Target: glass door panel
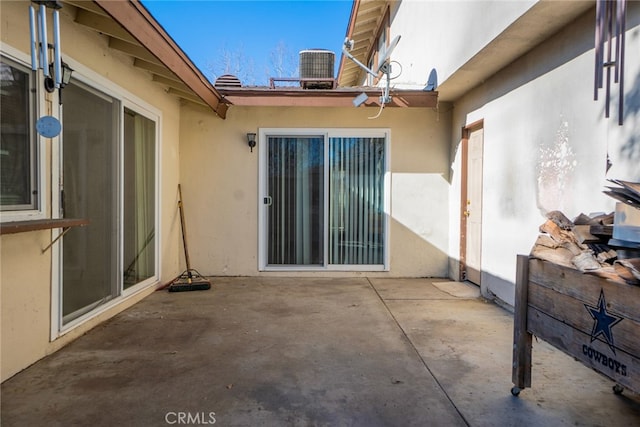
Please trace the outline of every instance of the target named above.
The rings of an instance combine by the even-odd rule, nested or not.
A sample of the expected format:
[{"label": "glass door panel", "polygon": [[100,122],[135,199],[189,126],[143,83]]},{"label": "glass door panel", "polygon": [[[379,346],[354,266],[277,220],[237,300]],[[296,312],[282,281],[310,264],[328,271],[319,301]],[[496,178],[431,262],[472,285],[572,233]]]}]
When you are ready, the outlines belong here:
[{"label": "glass door panel", "polygon": [[330,138],[329,143],[329,264],[352,265],[379,265],[384,263],[385,229],[384,194],[385,154],[385,138]]},{"label": "glass door panel", "polygon": [[324,265],[324,138],[319,136],[289,137],[279,137],[269,136],[268,141],[267,167],[268,173],[267,196],[267,265]]},{"label": "glass door panel", "polygon": [[124,204],[123,262],[124,270],[123,285],[125,289],[155,275],[156,267],[155,246],[155,149],[155,122],[128,109],[124,109]]},{"label": "glass door panel", "polygon": [[63,237],[62,286],[62,307],[63,323],[67,323],[118,295],[119,284],[117,274],[117,198],[117,142],[118,104],[111,98],[73,83],[66,86],[64,90],[63,141],[63,213],[65,218],[87,218],[89,222],[88,226],[75,228]]}]

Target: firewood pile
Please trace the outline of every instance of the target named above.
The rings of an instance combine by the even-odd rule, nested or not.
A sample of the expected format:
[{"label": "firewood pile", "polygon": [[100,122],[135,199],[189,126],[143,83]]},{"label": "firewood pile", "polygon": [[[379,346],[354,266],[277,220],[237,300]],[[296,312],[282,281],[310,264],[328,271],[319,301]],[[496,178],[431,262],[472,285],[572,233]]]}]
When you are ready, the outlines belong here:
[{"label": "firewood pile", "polygon": [[[636,251],[627,251],[623,248],[614,248],[608,245],[613,233],[614,213],[592,217],[582,214],[571,221],[561,211],[553,211],[547,214],[547,219],[540,227],[540,233],[532,250],[530,256],[567,267],[577,269],[584,273],[592,274],[618,282],[636,285],[640,285],[640,254]],[[631,257],[627,256],[630,252]]]}]

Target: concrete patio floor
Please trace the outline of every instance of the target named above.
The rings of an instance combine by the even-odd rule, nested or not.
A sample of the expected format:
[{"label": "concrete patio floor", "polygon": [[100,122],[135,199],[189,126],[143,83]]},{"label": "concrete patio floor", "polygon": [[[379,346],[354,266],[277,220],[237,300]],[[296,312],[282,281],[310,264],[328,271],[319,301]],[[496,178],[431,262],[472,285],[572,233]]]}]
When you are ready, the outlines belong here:
[{"label": "concrete patio floor", "polygon": [[534,342],[532,385],[517,397],[511,396],[512,313],[478,297],[477,288],[467,284],[430,279],[225,278],[212,278],[213,288],[208,291],[173,293],[159,291],[1,385],[1,426],[63,425],[132,426],[192,425],[249,426],[621,426],[640,425],[640,396],[629,391],[615,396],[610,381],[543,342]]}]

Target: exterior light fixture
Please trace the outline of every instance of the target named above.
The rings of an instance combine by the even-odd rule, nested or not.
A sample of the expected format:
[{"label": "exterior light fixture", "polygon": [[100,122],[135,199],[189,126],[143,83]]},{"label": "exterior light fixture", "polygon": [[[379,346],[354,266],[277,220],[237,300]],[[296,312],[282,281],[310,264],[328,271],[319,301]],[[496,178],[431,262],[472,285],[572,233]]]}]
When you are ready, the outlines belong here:
[{"label": "exterior light fixture", "polygon": [[249,147],[250,147],[252,153],[254,147],[256,146],[256,133],[247,133],[247,142]]},{"label": "exterior light fixture", "polygon": [[[68,64],[61,60],[61,67],[59,79],[59,88],[64,88],[70,81],[73,70]],[[49,74],[51,75],[45,77],[44,84],[45,90],[50,93],[54,91],[56,87],[56,82],[54,81],[55,69],[54,63],[49,64]]]},{"label": "exterior light fixture", "polygon": [[[55,66],[53,62],[49,66],[50,75],[45,77],[44,82],[44,88],[48,93],[52,93],[57,88],[61,89],[68,85],[71,79],[71,76],[74,70],[66,63],[64,61],[60,60],[61,65],[58,70],[59,76],[55,76]],[[60,100],[60,104],[62,104],[62,96],[60,90],[59,94]],[[57,80],[60,83],[56,83]]]},{"label": "exterior light fixture", "polygon": [[71,78],[71,76],[74,70],[66,63],[63,61],[61,61],[62,74],[60,87],[63,88],[70,82]]}]

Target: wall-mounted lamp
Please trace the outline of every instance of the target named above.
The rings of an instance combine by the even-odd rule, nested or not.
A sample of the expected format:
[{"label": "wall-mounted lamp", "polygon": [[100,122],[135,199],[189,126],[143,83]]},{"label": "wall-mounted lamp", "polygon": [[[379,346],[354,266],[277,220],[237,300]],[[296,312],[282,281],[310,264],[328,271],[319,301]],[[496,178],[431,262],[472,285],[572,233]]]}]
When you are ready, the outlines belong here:
[{"label": "wall-mounted lamp", "polygon": [[[61,60],[61,74],[59,86],[60,88],[64,88],[70,81],[73,70],[68,64]],[[51,63],[49,66],[50,75],[44,78],[44,87],[47,92],[51,93],[56,89],[56,84],[53,77],[55,73],[54,68],[54,63]]]},{"label": "wall-mounted lamp", "polygon": [[253,149],[256,145],[256,133],[247,133],[247,142],[250,148],[252,153]]}]

